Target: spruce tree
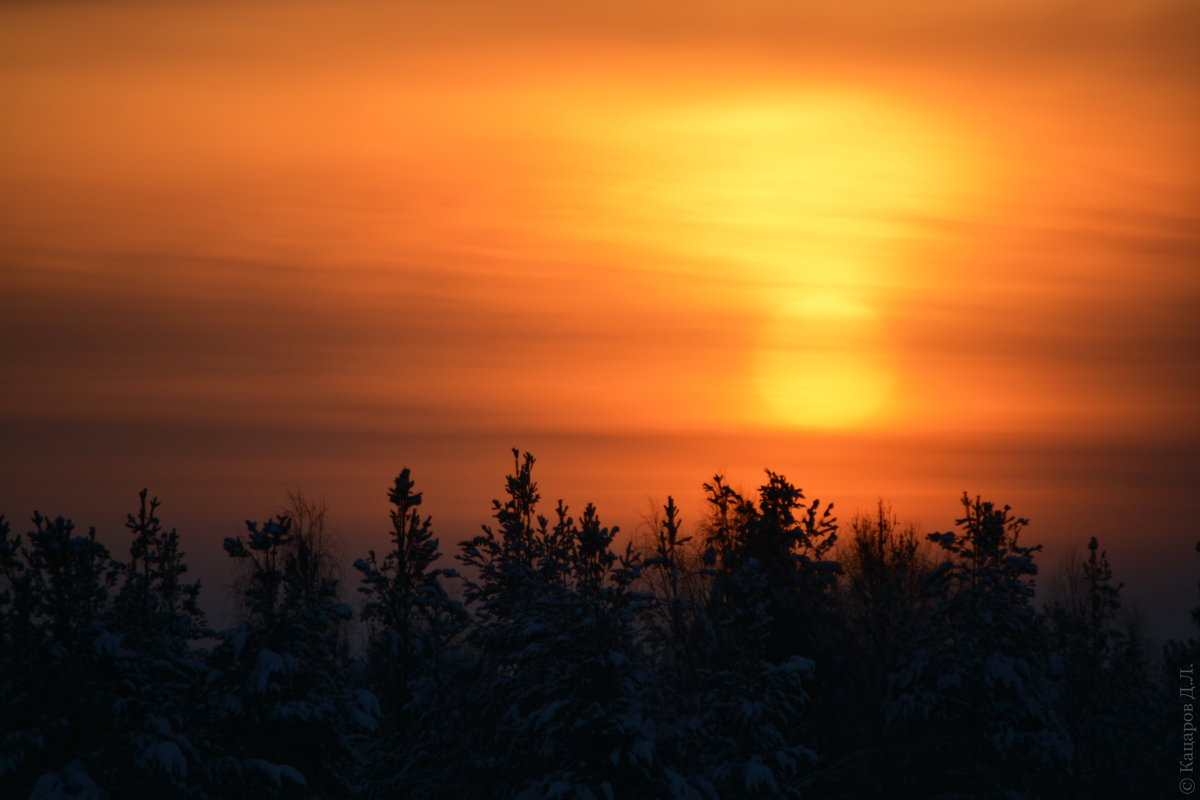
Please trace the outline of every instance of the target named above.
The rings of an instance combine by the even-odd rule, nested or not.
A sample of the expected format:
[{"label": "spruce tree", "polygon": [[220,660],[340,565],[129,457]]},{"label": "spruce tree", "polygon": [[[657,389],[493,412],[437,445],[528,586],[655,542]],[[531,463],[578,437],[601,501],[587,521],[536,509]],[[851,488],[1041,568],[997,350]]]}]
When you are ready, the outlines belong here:
[{"label": "spruce tree", "polygon": [[467,790],[526,798],[553,796],[577,798],[656,796],[664,794],[667,778],[656,760],[657,731],[645,705],[645,659],[633,627],[635,612],[644,597],[632,588],[641,565],[629,546],[621,553],[613,548],[617,528],[603,525],[594,507],[589,504],[577,521],[560,500],[553,522],[536,512],[540,494],[532,475],[533,456],[514,450],[515,468],[506,480],[507,499],[493,504],[497,527],[484,526],[483,534],[461,544],[460,560],[466,567],[466,595],[476,613],[471,639],[478,655],[477,711],[488,734],[474,755],[473,772],[478,783]]},{"label": "spruce tree", "polygon": [[377,725],[377,702],[367,693],[354,691],[337,656],[335,628],[351,617],[350,607],[338,601],[336,582],[324,578],[316,583],[292,545],[291,519],[281,515],[262,523],[246,522],[247,537],[226,538],[224,548],[231,557],[250,564],[248,583],[243,593],[247,615],[242,623],[220,634],[221,641],[210,657],[216,674],[210,683],[206,712],[211,755],[206,779],[224,796],[348,796],[356,791],[359,767],[351,737]]},{"label": "spruce tree", "polygon": [[937,602],[926,628],[919,636],[913,661],[894,675],[888,720],[909,744],[892,753],[898,785],[890,790],[895,796],[1036,797],[1055,794],[1071,758],[1070,738],[1055,709],[1044,624],[1031,603],[1037,566],[1033,558],[1042,546],[1023,546],[1018,539],[1028,520],[1013,516],[1008,508],[963,495],[964,516],[957,521],[958,531],[929,534],[929,539],[941,547],[946,559],[930,573],[930,590]]},{"label": "spruce tree", "polygon": [[64,780],[69,771],[72,785],[95,788],[104,778],[113,745],[109,720],[130,689],[113,654],[120,642],[105,629],[104,613],[116,573],[106,547],[97,540],[95,528],[79,536],[72,521],[62,517],[50,518],[34,513],[34,527],[24,538],[12,535],[10,526],[0,517],[0,568],[5,579],[0,594],[0,706],[4,711],[0,731],[0,782],[20,795]]},{"label": "spruce tree", "polygon": [[373,781],[386,785],[403,785],[416,795],[442,780],[437,766],[448,750],[455,748],[457,724],[467,724],[455,711],[470,700],[460,694],[463,665],[456,655],[457,638],[466,620],[462,604],[449,595],[443,580],[455,576],[454,570],[435,566],[441,557],[430,517],[419,514],[424,496],[416,488],[407,466],[398,475],[387,495],[391,506],[391,546],[381,559],[374,550],[353,564],[361,576],[359,591],[366,599],[361,614],[368,626],[367,681],[382,701],[387,725],[382,733],[388,745],[375,748]]}]

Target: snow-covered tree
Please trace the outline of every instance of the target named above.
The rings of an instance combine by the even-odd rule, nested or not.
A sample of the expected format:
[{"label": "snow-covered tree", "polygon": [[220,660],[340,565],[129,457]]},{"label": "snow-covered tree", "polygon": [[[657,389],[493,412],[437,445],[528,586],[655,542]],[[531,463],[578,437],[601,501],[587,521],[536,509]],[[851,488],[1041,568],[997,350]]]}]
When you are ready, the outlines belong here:
[{"label": "snow-covered tree", "polygon": [[249,562],[249,578],[243,594],[248,612],[244,622],[220,634],[221,642],[210,657],[215,673],[209,685],[205,710],[210,753],[206,779],[223,795],[348,796],[355,791],[359,765],[350,736],[377,725],[377,702],[370,693],[353,690],[338,659],[336,627],[351,617],[349,605],[339,602],[336,583],[308,570],[292,541],[292,520],[282,515],[263,523],[247,522],[247,538],[226,538],[224,546],[229,556]]},{"label": "snow-covered tree", "polygon": [[767,483],[760,487],[757,504],[743,497],[717,476],[711,484],[704,484],[710,509],[705,557],[713,576],[709,613],[717,629],[717,642],[725,649],[761,648],[758,655],[773,663],[794,655],[810,656],[829,647],[828,627],[832,620],[833,592],[841,565],[826,558],[837,541],[837,522],[830,505],[816,500],[806,504],[803,492],[780,475],[767,470]]},{"label": "snow-covered tree", "polygon": [[540,495],[532,476],[533,457],[514,450],[515,470],[507,479],[507,500],[493,503],[497,527],[484,526],[483,534],[461,544],[460,559],[466,568],[466,595],[477,617],[471,640],[478,654],[478,680],[472,689],[481,737],[472,753],[471,776],[477,783],[463,787],[469,792],[530,798],[541,797],[586,798],[667,796],[667,775],[657,763],[655,721],[646,713],[644,659],[633,629],[634,614],[644,598],[631,587],[639,571],[639,561],[628,547],[622,554],[613,549],[617,528],[604,526],[591,504],[576,521],[560,500],[553,523],[536,512]]},{"label": "snow-covered tree", "polygon": [[825,662],[824,683],[815,689],[813,709],[824,758],[814,774],[814,789],[819,792],[856,791],[865,796],[884,794],[892,772],[886,754],[896,747],[896,737],[883,723],[890,676],[912,661],[917,638],[930,611],[930,600],[924,595],[931,567],[930,543],[919,536],[914,525],[902,525],[889,505],[880,499],[873,513],[858,513],[849,521],[847,533],[836,552],[844,571],[838,587],[839,618],[843,621],[834,655]]},{"label": "snow-covered tree", "polygon": [[438,539],[433,536],[431,517],[421,517],[422,492],[415,492],[410,470],[406,467],[400,472],[388,494],[388,500],[394,507],[391,513],[391,547],[381,559],[372,549],[365,559],[359,559],[353,564],[362,577],[359,591],[366,599],[361,616],[370,625],[369,650],[370,672],[387,704],[398,711],[403,709],[418,681],[438,679],[446,651],[465,618],[461,603],[451,598],[442,580],[455,575],[454,571],[434,566],[440,558]]},{"label": "snow-covered tree", "polygon": [[1037,566],[1033,557],[1042,547],[1021,545],[1018,536],[1028,521],[1011,515],[1011,509],[963,495],[964,516],[957,521],[958,531],[930,534],[928,538],[941,547],[947,558],[931,572],[931,587],[936,604],[926,629],[918,638],[914,659],[893,677],[890,722],[909,744],[889,754],[897,783],[891,792],[900,796],[1039,797],[1054,792],[1072,757],[1069,735],[1054,708],[1044,624],[1031,603]]},{"label": "snow-covered tree", "polygon": [[109,716],[126,691],[104,650],[112,640],[104,628],[103,613],[115,577],[107,548],[97,540],[94,528],[79,536],[70,520],[59,517],[53,519],[34,514],[34,527],[24,540],[0,517],[0,564],[5,582],[0,588],[0,744],[0,784],[28,794],[39,777],[64,770],[75,761],[74,771],[83,783],[95,780],[95,767],[106,748]]},{"label": "snow-covered tree", "polygon": [[143,795],[191,797],[203,795],[197,768],[203,757],[191,737],[195,721],[192,714],[209,673],[195,649],[198,640],[209,634],[198,601],[200,582],[187,583],[182,580],[188,569],[176,529],[164,530],[156,512],[160,502],[142,489],[137,513],[127,515],[126,527],[130,534],[127,563],[112,562],[118,589],[105,615],[107,633],[96,641],[97,651],[120,679],[120,697],[113,703],[108,720],[110,735],[93,774],[101,785],[117,791]]},{"label": "snow-covered tree", "polygon": [[710,512],[700,527],[699,571],[693,567],[673,502],[664,507],[643,573],[649,575],[657,596],[650,605],[652,643],[666,638],[674,647],[658,647],[652,712],[659,721],[657,753],[673,797],[791,797],[805,792],[817,754],[811,746],[811,692],[821,665],[810,657],[817,648],[829,655],[834,611],[833,586],[839,567],[827,558],[836,538],[836,523],[830,507],[806,502],[802,493],[781,476],[770,472],[754,501],[747,500],[718,476],[706,488]]},{"label": "snow-covered tree", "polygon": [[200,582],[187,583],[182,580],[188,570],[184,553],[179,550],[179,535],[175,529],[165,530],[157,514],[159,501],[156,497],[147,501],[148,490],[144,489],[139,494],[140,505],[137,513],[128,515],[126,525],[132,536],[129,546],[129,561],[118,567],[120,587],[113,602],[111,629],[122,635],[124,647],[159,656],[180,656],[185,654],[189,643],[207,634],[205,617],[198,604]]},{"label": "snow-covered tree", "polygon": [[454,649],[467,615],[460,602],[451,597],[443,582],[456,574],[451,569],[435,566],[441,557],[430,517],[419,514],[423,499],[406,467],[399,473],[388,493],[391,509],[390,549],[380,558],[374,550],[354,562],[354,567],[361,575],[359,591],[365,599],[361,618],[368,624],[367,682],[382,700],[385,725],[374,743],[372,780],[386,791],[416,793],[437,779],[437,769],[446,752],[455,749],[463,720],[458,712],[470,699],[460,695],[462,664]]},{"label": "snow-covered tree", "polygon": [[[351,659],[342,645],[350,608],[339,598],[337,565],[321,505],[293,494],[289,513],[248,527],[223,546],[242,571],[240,624],[217,635],[206,631],[176,532],[164,528],[146,491],[128,521],[128,561],[114,561],[93,530],[81,535],[68,520],[38,516],[24,537],[0,520],[0,793],[32,798],[145,796],[191,798],[440,797],[740,799],[815,796],[918,798],[1148,797],[1156,787],[1152,764],[1165,762],[1163,722],[1177,725],[1177,708],[1152,679],[1140,618],[1124,609],[1108,558],[1094,538],[1043,615],[1032,604],[1037,548],[1019,542],[1026,522],[1002,508],[965,496],[956,531],[927,536],[940,551],[938,564],[884,506],[855,520],[838,564],[833,512],[772,471],[753,497],[744,497],[719,477],[705,485],[710,512],[688,537],[673,499],[668,498],[641,556],[589,504],[575,514],[562,501],[542,515],[532,456],[513,450],[514,466],[488,526],[458,547],[463,577],[441,566],[437,539],[407,467],[392,483],[390,546],[356,562],[368,634],[365,659]],[[1167,644],[1166,669],[1194,663],[1197,639]]]},{"label": "snow-covered tree", "polygon": [[706,797],[786,797],[799,795],[805,774],[817,758],[805,741],[804,713],[814,675],[813,650],[827,647],[836,565],[825,558],[836,539],[836,523],[830,507],[806,502],[802,492],[779,475],[769,472],[755,504],[735,491],[719,476],[705,486],[711,514],[705,525],[705,560],[711,580],[709,600],[697,617],[692,638],[699,655],[692,680],[675,696],[678,722],[669,729],[679,774],[690,775],[690,789]]}]

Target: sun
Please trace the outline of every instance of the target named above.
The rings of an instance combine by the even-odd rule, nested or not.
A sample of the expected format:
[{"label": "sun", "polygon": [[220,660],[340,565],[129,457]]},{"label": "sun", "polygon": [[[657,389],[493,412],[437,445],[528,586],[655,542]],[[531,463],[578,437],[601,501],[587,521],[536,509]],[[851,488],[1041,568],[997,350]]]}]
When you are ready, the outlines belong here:
[{"label": "sun", "polygon": [[589,146],[589,175],[595,176],[580,207],[592,210],[569,223],[568,236],[604,247],[617,240],[616,259],[646,271],[645,286],[661,283],[662,293],[703,320],[728,314],[734,325],[727,339],[740,347],[726,380],[714,383],[708,369],[687,373],[681,381],[695,388],[683,403],[696,418],[720,425],[778,428],[856,428],[905,423],[914,404],[903,395],[913,384],[897,380],[899,335],[890,335],[878,313],[921,285],[925,267],[910,262],[910,243],[922,241],[930,220],[950,219],[973,198],[983,174],[972,154],[970,129],[908,96],[885,97],[852,87],[771,87],[751,96],[680,92],[679,98],[632,102],[630,113],[581,125],[587,114],[571,116],[572,133],[596,138]]},{"label": "sun", "polygon": [[762,421],[792,427],[841,428],[859,425],[882,411],[895,382],[894,368],[881,323],[869,307],[849,297],[826,293],[812,295],[780,307],[762,326],[752,361],[753,379],[768,419]]}]

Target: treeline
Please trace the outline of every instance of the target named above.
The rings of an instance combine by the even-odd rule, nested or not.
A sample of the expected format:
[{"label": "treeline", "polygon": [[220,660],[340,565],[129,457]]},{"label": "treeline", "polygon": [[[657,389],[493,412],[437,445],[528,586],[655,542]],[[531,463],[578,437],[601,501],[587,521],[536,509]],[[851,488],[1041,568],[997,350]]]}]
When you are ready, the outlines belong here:
[{"label": "treeline", "polygon": [[[317,505],[294,497],[291,513],[253,524],[223,547],[240,566],[241,624],[217,633],[208,628],[175,531],[165,529],[144,490],[119,560],[89,531],[38,514],[24,537],[0,517],[0,785],[10,797],[401,798],[1121,798],[1162,796],[1174,783],[1179,745],[1178,668],[1195,662],[1200,641],[1169,642],[1162,653],[1151,653],[1133,618],[1121,615],[1120,586],[1095,538],[1047,604],[1034,605],[1037,546],[1020,541],[1024,521],[1006,508],[965,496],[956,530],[920,537],[882,507],[839,530],[831,507],[809,499],[783,477],[770,472],[755,496],[744,496],[719,477],[705,487],[708,515],[688,528],[670,499],[638,542],[621,547],[591,504],[576,515],[561,502],[546,511],[532,472],[534,459],[514,452],[516,460],[491,524],[456,548],[460,571],[448,568],[407,468],[389,490],[392,530],[385,548],[352,561],[360,608],[352,609],[339,583],[340,564]],[[365,648],[347,645],[355,616],[365,625]]]}]

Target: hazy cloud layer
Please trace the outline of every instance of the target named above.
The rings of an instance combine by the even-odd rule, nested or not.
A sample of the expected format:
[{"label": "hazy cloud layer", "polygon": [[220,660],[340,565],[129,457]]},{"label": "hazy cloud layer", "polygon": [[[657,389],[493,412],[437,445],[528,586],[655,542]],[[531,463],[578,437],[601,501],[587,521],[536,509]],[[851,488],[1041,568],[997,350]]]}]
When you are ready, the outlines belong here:
[{"label": "hazy cloud layer", "polygon": [[[1199,476],[1200,326],[1200,124],[1195,2],[1030,2],[878,4],[806,3],[569,4],[534,2],[364,3],[15,3],[0,9],[0,87],[7,101],[0,179],[0,511],[21,515],[30,505],[119,518],[124,496],[149,483],[209,536],[298,483],[326,493],[355,526],[381,510],[382,486],[401,463],[430,470],[429,492],[462,522],[498,488],[510,444],[544,449],[564,495],[594,487],[623,519],[635,519],[647,492],[687,492],[719,468],[752,482],[763,464],[858,503],[888,493],[934,525],[962,488],[998,493],[1047,517],[1056,538],[1100,530],[1132,561],[1138,548],[1123,515],[1143,514],[1144,567],[1185,557],[1195,528],[1174,510]],[[873,414],[837,432],[776,414],[763,396],[788,376],[761,375],[768,334],[815,297],[817,311],[846,326],[829,348],[859,349],[887,375],[843,375],[842,392],[892,387]],[[1181,605],[1191,588],[1181,567],[1164,593]]]}]

